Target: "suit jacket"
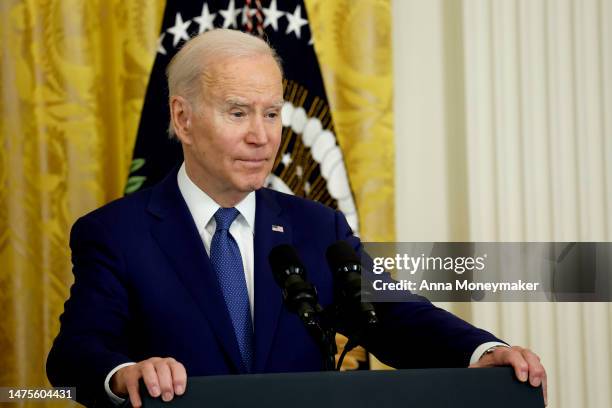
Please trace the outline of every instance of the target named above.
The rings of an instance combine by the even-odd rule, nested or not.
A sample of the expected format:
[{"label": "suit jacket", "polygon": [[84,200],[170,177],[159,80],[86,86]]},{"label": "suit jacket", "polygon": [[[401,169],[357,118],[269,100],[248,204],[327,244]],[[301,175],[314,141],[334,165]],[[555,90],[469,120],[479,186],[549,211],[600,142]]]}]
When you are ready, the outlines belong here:
[{"label": "suit jacket", "polygon": [[[47,375],[54,386],[77,386],[77,400],[87,405],[110,404],[103,385],[106,375],[119,364],[154,357],[172,357],[184,364],[189,376],[244,373],[238,347],[219,284],[194,222],[178,188],[176,170],[157,186],[115,201],[79,219],[73,227],[70,241],[75,280],[60,320],[62,326],[47,359]],[[316,371],[322,369],[322,360],[317,346],[307,333],[298,317],[283,307],[281,293],[273,278],[267,256],[274,246],[285,243],[295,246],[305,264],[309,280],[317,287],[320,303],[325,306],[333,302],[333,284],[329,268],[325,261],[325,251],[329,245],[340,239],[348,240],[356,249],[361,250],[360,242],[353,234],[342,214],[318,203],[263,188],[256,192],[256,208],[254,242],[254,372]],[[467,366],[471,354],[478,345],[498,339],[423,300],[414,302],[377,305],[381,329],[364,340],[365,346],[387,364],[398,367]],[[283,232],[272,230],[273,225],[282,226]]]}]

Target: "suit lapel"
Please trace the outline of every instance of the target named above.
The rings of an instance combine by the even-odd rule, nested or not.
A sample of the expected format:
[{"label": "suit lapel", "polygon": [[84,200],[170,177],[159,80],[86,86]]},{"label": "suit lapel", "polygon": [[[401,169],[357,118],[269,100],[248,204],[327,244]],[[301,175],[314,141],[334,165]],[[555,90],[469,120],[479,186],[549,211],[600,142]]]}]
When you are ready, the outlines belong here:
[{"label": "suit lapel", "polygon": [[218,340],[219,345],[223,348],[238,371],[245,372],[238,346],[227,308],[216,276],[190,213],[180,193],[176,179],[177,171],[175,170],[161,183],[153,189],[148,209],[157,219],[152,225],[151,232],[162,250],[170,260],[177,274],[210,324]]},{"label": "suit lapel", "polygon": [[256,209],[254,242],[255,322],[254,326],[255,334],[255,372],[263,372],[269,355],[271,346],[277,329],[277,324],[282,304],[282,295],[280,289],[274,280],[268,260],[268,256],[272,248],[280,244],[292,242],[291,224],[282,215],[281,208],[276,201],[273,193],[266,189],[261,189],[256,192]]}]

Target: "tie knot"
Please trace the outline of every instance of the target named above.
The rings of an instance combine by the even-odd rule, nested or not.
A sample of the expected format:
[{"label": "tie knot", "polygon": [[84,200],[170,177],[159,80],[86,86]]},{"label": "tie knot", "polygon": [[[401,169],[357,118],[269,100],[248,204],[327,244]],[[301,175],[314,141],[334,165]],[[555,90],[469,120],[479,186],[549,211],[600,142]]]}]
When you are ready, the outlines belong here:
[{"label": "tie knot", "polygon": [[216,223],[216,230],[229,230],[231,225],[238,215],[240,213],[236,208],[233,207],[229,208],[219,208],[214,216]]}]

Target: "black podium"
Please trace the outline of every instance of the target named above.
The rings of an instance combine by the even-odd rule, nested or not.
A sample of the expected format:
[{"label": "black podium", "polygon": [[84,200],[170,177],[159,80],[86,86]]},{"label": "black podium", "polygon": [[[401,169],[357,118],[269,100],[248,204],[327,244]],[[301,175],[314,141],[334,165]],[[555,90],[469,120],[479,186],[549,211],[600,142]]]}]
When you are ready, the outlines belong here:
[{"label": "black podium", "polygon": [[509,367],[475,369],[423,369],[388,371],[330,372],[195,377],[189,378],[186,393],[168,403],[150,397],[141,389],[144,408],[239,407],[289,407],[293,408],[364,407],[384,408],[389,407],[447,408],[453,407],[544,408],[542,389],[518,381]]}]

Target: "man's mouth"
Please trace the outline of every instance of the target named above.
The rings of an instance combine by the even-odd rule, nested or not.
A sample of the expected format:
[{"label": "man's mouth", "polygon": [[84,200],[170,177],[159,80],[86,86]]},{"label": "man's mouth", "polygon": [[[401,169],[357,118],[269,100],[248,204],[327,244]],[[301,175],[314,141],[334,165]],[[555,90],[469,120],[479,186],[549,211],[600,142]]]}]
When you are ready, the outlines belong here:
[{"label": "man's mouth", "polygon": [[238,162],[243,165],[249,167],[258,167],[264,165],[268,162],[268,158],[245,158],[241,159],[237,159],[237,163]]}]

